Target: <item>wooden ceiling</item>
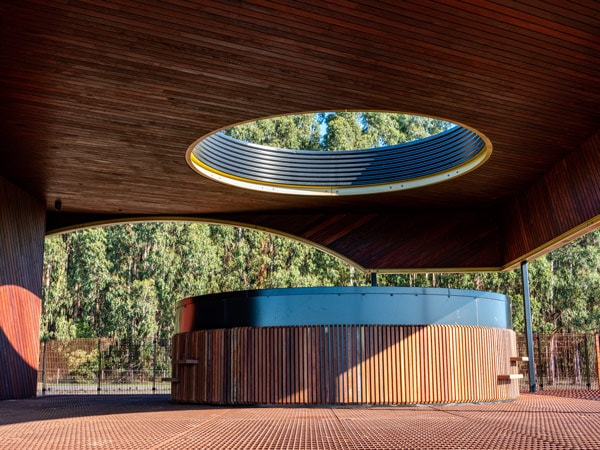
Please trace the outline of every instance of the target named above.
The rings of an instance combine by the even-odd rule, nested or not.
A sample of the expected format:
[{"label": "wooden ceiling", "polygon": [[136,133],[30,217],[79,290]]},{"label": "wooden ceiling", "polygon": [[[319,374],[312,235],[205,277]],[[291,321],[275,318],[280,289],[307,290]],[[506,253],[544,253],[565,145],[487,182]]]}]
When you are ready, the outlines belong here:
[{"label": "wooden ceiling", "polygon": [[[178,217],[242,223],[299,237],[350,259],[368,270],[445,270],[502,269],[539,254],[600,224],[600,4],[596,1],[412,1],[200,1],[168,0],[0,1],[2,52],[1,78],[0,175],[47,203],[47,230],[136,217]],[[458,179],[423,188],[386,194],[346,197],[294,196],[245,191],[206,179],[194,172],[185,161],[186,150],[198,137],[238,122],[278,114],[326,110],[399,111],[440,117],[471,127],[486,135],[493,144],[493,155],[482,167]],[[61,211],[55,211],[55,200],[61,200]]]}]

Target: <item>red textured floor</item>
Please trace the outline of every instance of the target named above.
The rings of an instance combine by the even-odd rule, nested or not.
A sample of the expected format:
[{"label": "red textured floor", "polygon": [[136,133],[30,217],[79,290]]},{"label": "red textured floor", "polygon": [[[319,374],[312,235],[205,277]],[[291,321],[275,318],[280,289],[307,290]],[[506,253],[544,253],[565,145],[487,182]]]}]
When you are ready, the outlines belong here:
[{"label": "red textured floor", "polygon": [[600,391],[588,392],[585,399],[550,395],[523,395],[516,401],[507,403],[408,407],[287,407],[223,408],[171,403],[168,396],[159,395],[113,396],[51,396],[35,399],[0,402],[0,449],[310,449],[600,449]]}]

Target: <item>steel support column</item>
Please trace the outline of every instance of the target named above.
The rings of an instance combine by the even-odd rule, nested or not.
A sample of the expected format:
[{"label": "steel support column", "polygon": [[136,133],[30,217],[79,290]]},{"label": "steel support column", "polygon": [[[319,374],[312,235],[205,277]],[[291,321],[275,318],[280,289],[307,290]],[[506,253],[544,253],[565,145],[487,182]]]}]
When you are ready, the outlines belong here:
[{"label": "steel support column", "polygon": [[521,268],[523,291],[523,304],[524,308],[525,330],[528,356],[529,360],[528,362],[529,372],[529,385],[531,394],[536,392],[536,379],[535,366],[533,342],[531,308],[529,284],[528,264],[526,260],[521,263]]}]

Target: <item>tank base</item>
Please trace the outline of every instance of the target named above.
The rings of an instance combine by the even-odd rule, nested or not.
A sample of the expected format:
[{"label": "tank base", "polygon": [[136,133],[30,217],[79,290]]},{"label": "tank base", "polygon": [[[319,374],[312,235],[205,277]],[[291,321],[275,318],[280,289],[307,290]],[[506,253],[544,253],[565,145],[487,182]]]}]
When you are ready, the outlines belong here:
[{"label": "tank base", "polygon": [[505,401],[517,398],[519,393],[515,334],[512,330],[492,327],[445,325],[315,325],[311,326],[246,327],[192,331],[176,334],[173,339],[172,399],[178,402],[239,405],[254,404],[272,405],[437,404]]}]

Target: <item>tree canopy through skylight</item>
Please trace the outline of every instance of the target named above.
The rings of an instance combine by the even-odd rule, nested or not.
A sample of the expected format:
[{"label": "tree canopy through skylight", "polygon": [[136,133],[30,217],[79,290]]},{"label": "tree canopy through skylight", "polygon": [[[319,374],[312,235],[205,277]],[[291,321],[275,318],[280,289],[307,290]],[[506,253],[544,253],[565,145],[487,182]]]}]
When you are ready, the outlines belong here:
[{"label": "tree canopy through skylight", "polygon": [[288,149],[343,151],[382,147],[422,139],[442,132],[452,128],[456,124],[428,117],[404,114],[371,112],[323,112],[312,114],[298,114],[274,117],[250,122],[232,127],[224,131],[226,135],[245,142]]}]

